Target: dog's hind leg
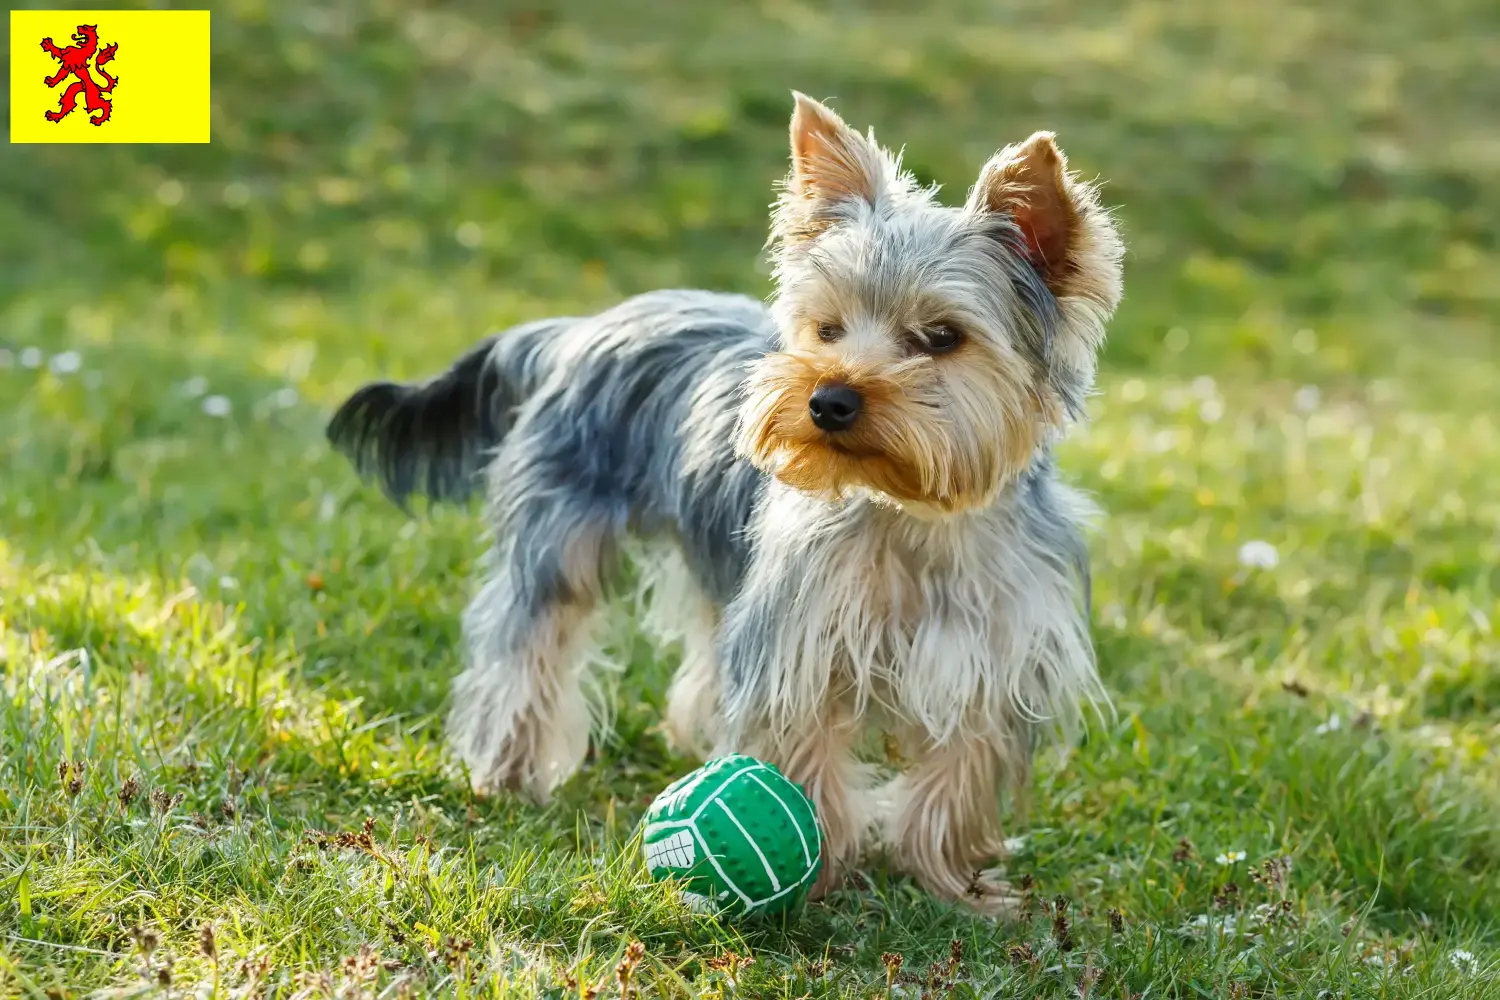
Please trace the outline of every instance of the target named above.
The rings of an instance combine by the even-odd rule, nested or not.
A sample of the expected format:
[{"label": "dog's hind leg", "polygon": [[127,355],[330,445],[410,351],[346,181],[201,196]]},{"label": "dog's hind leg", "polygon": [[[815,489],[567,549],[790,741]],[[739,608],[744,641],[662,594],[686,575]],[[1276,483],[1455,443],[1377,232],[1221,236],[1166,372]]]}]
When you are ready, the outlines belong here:
[{"label": "dog's hind leg", "polygon": [[644,553],[637,559],[645,601],[641,625],[660,647],[680,646],[681,660],[668,689],[664,725],[669,744],[675,751],[705,759],[712,749],[718,727],[720,682],[715,645],[717,610],[679,552],[671,549]]},{"label": "dog's hind leg", "polygon": [[720,684],[710,625],[707,629],[690,633],[684,637],[682,662],[674,676],[667,693],[666,728],[671,746],[676,751],[700,758],[706,758],[712,751],[714,730],[719,716]]},{"label": "dog's hind leg", "polygon": [[614,534],[595,512],[552,498],[534,497],[514,506],[500,524],[490,574],[464,615],[467,667],[454,683],[448,721],[450,743],[467,767],[473,787],[482,794],[517,789],[541,803],[581,765],[587,751],[592,719],[582,688],[583,672],[592,653],[602,572],[613,559]]}]

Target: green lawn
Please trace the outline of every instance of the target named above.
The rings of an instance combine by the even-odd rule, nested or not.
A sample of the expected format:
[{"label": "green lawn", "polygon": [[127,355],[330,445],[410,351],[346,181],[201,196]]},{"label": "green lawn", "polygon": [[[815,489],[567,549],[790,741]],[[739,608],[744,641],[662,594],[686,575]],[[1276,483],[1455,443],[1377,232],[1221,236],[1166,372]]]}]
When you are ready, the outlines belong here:
[{"label": "green lawn", "polygon": [[[1212,3],[938,0],[923,4],[578,0],[422,5],[403,0],[228,0],[214,9],[214,142],[206,146],[9,146],[0,169],[0,996],[150,992],[166,968],[174,995],[590,995],[620,995],[614,967],[633,940],[645,945],[631,982],[645,995],[1100,997],[1481,997],[1500,992],[1500,140],[1500,6],[1481,0]],[[691,764],[670,755],[657,728],[667,661],[622,632],[622,712],[592,765],[546,810],[507,800],[473,802],[443,751],[439,719],[481,533],[476,511],[433,510],[410,520],[357,480],[321,439],[330,409],[364,378],[427,374],[491,328],[672,284],[766,291],[761,246],[794,86],[908,151],[907,163],[957,198],[995,147],[1050,127],[1081,171],[1104,178],[1132,250],[1091,426],[1064,449],[1063,466],[1109,513],[1095,536],[1095,634],[1118,718],[1093,726],[1074,755],[1046,758],[1012,871],[1030,889],[1027,919],[992,926],[940,906],[877,866],[785,926],[718,927],[645,882],[628,840],[647,799]]]}]

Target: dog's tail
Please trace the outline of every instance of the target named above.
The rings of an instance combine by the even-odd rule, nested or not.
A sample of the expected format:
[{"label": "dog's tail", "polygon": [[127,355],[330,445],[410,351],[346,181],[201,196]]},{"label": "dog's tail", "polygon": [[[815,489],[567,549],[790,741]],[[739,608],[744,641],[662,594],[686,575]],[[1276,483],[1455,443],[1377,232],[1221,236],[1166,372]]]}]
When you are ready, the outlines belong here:
[{"label": "dog's tail", "polygon": [[543,374],[545,346],[561,320],[530,324],[486,339],[458,359],[446,372],[421,383],[376,382],[360,388],[337,410],[326,430],[331,446],[348,458],[362,477],[373,479],[393,501],[404,508],[411,494],[421,494],[435,501],[464,501],[480,487],[480,476],[507,429],[512,410],[523,401]]}]

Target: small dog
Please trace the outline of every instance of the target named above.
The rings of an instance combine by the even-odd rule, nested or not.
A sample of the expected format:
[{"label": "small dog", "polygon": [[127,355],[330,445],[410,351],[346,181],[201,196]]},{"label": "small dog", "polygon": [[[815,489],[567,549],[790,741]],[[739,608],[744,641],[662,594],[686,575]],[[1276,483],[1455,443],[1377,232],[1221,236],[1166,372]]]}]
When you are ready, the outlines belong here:
[{"label": "small dog", "polygon": [[[1083,413],[1106,323],[1121,296],[1123,246],[1094,189],[1071,175],[1050,133],[1038,133],[989,159],[962,208],[941,207],[873,137],[855,132],[825,105],[796,93],[791,126],[791,170],[774,208],[770,238],[776,288],[771,302],[694,290],[646,293],[595,316],[541,319],[491,337],[426,384],[372,383],[348,399],[329,425],[330,441],[399,503],[416,491],[438,500],[464,499],[485,473],[492,541],[486,578],[463,618],[468,664],[451,691],[450,740],[479,792],[519,789],[542,801],[584,761],[592,716],[583,690],[604,598],[632,539],[652,541],[649,628],[682,646],[682,661],[668,694],[667,729],[675,744],[705,755],[743,751],[776,764],[812,796],[826,834],[821,892],[875,845],[932,893],[995,914],[1007,909],[1012,894],[984,865],[1003,856],[1001,794],[1027,784],[1035,735],[1049,722],[1069,728],[1084,704],[1104,701],[1088,629],[1087,503],[1057,480],[1052,445]],[[906,762],[883,786],[859,754],[866,734],[894,735]]]}]

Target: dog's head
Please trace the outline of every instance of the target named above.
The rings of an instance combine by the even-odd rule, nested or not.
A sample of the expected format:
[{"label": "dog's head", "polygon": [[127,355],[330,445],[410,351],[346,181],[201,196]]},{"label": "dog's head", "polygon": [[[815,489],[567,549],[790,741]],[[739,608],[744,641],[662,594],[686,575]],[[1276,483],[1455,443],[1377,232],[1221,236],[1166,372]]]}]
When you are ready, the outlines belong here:
[{"label": "dog's head", "polygon": [[861,136],[820,103],[798,93],[791,125],[791,170],[774,211],[771,240],[777,285],[773,308],[780,332],[780,350],[757,363],[740,418],[739,452],[796,489],[832,497],[854,489],[870,490],[899,504],[950,512],[981,507],[1084,407],[1106,322],[1120,298],[1122,245],[1094,190],[1072,176],[1050,133],[1038,133],[988,160],[963,208],[941,207],[871,135]]}]

